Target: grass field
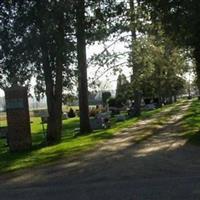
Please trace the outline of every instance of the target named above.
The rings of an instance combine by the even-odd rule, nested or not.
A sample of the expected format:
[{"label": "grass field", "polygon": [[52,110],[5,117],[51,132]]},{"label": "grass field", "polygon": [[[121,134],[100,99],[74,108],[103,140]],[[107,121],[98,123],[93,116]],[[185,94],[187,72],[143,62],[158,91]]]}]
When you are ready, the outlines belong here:
[{"label": "grass field", "polygon": [[150,118],[161,111],[170,108],[176,109],[176,104],[168,106],[151,111],[144,111],[139,118],[134,118],[127,120],[123,122],[116,122],[112,119],[112,127],[108,129],[101,130],[95,131],[91,134],[87,135],[74,137],[73,135],[74,131],[79,125],[79,118],[68,119],[63,121],[63,135],[61,143],[53,146],[43,146],[45,139],[42,129],[40,118],[34,117],[30,118],[33,123],[31,125],[33,145],[32,150],[28,152],[18,153],[11,153],[8,151],[8,147],[5,147],[6,141],[1,139],[0,142],[0,173],[16,170],[29,167],[37,166],[45,163],[49,163],[56,160],[60,158],[73,156],[73,155],[82,153],[87,150],[91,149],[93,147],[101,141],[106,139],[110,139],[117,133],[124,128],[132,126],[139,120],[146,118]]}]

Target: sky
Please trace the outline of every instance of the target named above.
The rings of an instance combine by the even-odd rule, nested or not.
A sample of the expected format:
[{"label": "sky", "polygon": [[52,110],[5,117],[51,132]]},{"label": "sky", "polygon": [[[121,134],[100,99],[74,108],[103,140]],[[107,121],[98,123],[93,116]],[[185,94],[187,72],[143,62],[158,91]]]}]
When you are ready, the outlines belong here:
[{"label": "sky", "polygon": [[[125,43],[119,41],[112,45],[111,46],[112,42],[107,42],[105,47],[109,47],[108,50],[111,54],[114,53],[121,54],[121,56],[112,64],[104,65],[104,67],[98,65],[96,66],[89,64],[88,65],[88,75],[89,79],[94,78],[96,82],[101,82],[101,86],[100,86],[99,90],[115,90],[116,88],[117,78],[120,72],[121,73],[125,74],[128,78],[131,74],[131,70],[127,65],[128,55],[128,51],[130,51],[126,47]],[[102,45],[96,45],[88,48],[87,57],[89,61],[92,55],[94,55],[94,51],[97,54],[101,54],[101,52],[106,48]],[[117,68],[121,70],[119,71],[113,71],[113,66],[119,66],[114,68],[116,69]],[[108,68],[112,68],[111,69],[107,71]]]},{"label": "sky", "polygon": [[3,90],[0,89],[0,97],[4,96],[4,94]]}]

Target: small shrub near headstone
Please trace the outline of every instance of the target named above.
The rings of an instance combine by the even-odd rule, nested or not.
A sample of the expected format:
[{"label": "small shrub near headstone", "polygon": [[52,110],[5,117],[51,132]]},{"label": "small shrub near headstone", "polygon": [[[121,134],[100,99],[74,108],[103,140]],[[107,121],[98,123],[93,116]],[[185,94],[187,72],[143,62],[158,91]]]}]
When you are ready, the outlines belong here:
[{"label": "small shrub near headstone", "polygon": [[121,99],[114,98],[110,98],[108,102],[109,106],[109,110],[112,112],[112,116],[119,114],[120,114],[120,108],[124,107],[123,106],[122,101],[119,100]]},{"label": "small shrub near headstone", "polygon": [[111,107],[122,108],[123,107],[123,103],[120,99],[114,98],[110,98],[108,102],[110,108]]},{"label": "small shrub near headstone", "polygon": [[70,118],[74,118],[76,115],[73,109],[71,107],[68,113],[68,117]]},{"label": "small shrub near headstone", "polygon": [[108,101],[110,97],[111,99],[111,93],[109,92],[103,92],[102,95],[102,100],[103,106],[107,106],[106,105]]}]

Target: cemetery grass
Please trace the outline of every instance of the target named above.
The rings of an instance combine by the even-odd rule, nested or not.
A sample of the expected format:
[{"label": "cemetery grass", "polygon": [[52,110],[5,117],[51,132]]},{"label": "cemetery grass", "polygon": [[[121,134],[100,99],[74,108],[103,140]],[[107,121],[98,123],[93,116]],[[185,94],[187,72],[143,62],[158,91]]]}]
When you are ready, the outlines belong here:
[{"label": "cemetery grass", "polygon": [[[149,119],[153,116],[158,113],[162,110],[169,108],[176,108],[177,104],[172,105],[166,106],[163,108],[156,109],[152,111],[146,111],[142,112],[141,116],[130,119],[123,122],[116,122],[112,118],[112,124],[111,128],[95,131],[91,134],[80,136],[74,137],[74,129],[79,126],[79,119],[77,118],[68,119],[63,121],[63,134],[61,143],[53,146],[45,146],[44,140],[45,141],[42,129],[40,118],[34,117],[30,118],[33,123],[31,125],[32,134],[33,146],[31,150],[27,152],[10,153],[5,145],[7,141],[0,139],[0,173],[2,173],[19,170],[19,169],[28,168],[54,162],[62,158],[69,158],[78,155],[87,151],[91,149],[102,141],[113,138],[115,134],[119,133],[122,129],[134,126],[134,124],[140,120]],[[160,123],[166,119],[162,118]]]}]

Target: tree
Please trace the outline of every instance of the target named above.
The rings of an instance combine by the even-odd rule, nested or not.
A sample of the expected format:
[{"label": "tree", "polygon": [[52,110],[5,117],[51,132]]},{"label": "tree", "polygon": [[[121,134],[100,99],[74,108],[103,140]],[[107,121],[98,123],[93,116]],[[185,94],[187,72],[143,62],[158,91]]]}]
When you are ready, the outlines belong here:
[{"label": "tree", "polygon": [[[54,36],[54,39],[56,50],[54,57],[54,61],[49,60],[49,56],[48,41],[45,32],[49,30],[47,28],[48,26],[49,21],[45,15],[45,14],[49,15],[48,10],[44,11],[45,5],[38,3],[39,18],[38,19],[38,26],[40,33],[40,41],[42,57],[42,61],[46,87],[46,92],[48,108],[49,117],[48,117],[47,140],[49,144],[55,143],[60,141],[61,137],[62,123],[62,98],[63,76],[63,65],[64,60],[63,56],[64,46],[64,13],[60,5],[58,4],[54,12],[54,17],[56,28],[55,32],[53,32]],[[53,79],[53,72],[50,68],[55,67],[55,76]],[[50,65],[53,64],[53,66]]]},{"label": "tree", "polygon": [[176,100],[176,98],[182,90],[184,86],[185,80],[182,78],[184,73],[188,70],[187,58],[185,54],[184,49],[180,49],[176,46],[173,43],[169,38],[163,36],[162,39],[154,39],[155,51],[157,48],[157,50],[153,55],[154,59],[154,63],[155,69],[152,75],[152,79],[155,80],[154,88],[155,92],[156,95],[158,99],[158,103],[161,105],[165,100],[169,103],[173,103],[173,99]]},{"label": "tree", "polygon": [[109,91],[106,91],[102,92],[102,101],[104,106],[106,106],[108,102],[108,101],[111,97],[111,93]]},{"label": "tree", "polygon": [[116,94],[116,98],[122,102],[122,103],[126,103],[128,99],[129,99],[133,96],[132,93],[132,87],[131,89],[130,84],[129,82],[124,74],[120,74],[118,77],[117,82]]},{"label": "tree", "polygon": [[76,27],[77,49],[78,70],[79,96],[80,122],[80,129],[81,133],[86,133],[91,131],[89,120],[88,97],[88,89],[87,70],[86,47],[86,43],[90,44],[96,42],[94,41],[99,41],[104,40],[116,31],[116,24],[113,20],[120,12],[120,5],[114,1],[107,0],[103,1],[83,0],[76,0]]},{"label": "tree", "polygon": [[71,27],[69,13],[70,4],[65,1],[60,2],[54,1],[44,1],[42,2],[37,2],[31,10],[35,11],[33,15],[34,22],[35,24],[35,28],[39,31],[38,40],[39,45],[35,48],[38,48],[41,54],[40,67],[42,63],[42,73],[44,78],[45,86],[45,91],[47,98],[48,111],[49,117],[48,116],[47,139],[48,144],[59,142],[61,138],[62,122],[62,97],[63,85],[64,69],[68,71],[68,67],[72,61],[71,55],[74,50],[72,37],[69,37],[69,33],[73,31]]},{"label": "tree", "polygon": [[[4,2],[0,5],[6,10],[5,13],[9,13],[8,19],[6,25],[12,25],[12,33],[14,36],[12,40],[8,39],[6,35],[1,35],[1,40],[7,39],[7,45],[12,47],[12,44],[18,44],[17,47],[21,47],[20,55],[18,52],[18,48],[12,48],[12,54],[4,54],[5,59],[17,60],[25,70],[31,66],[31,73],[37,77],[37,91],[41,92],[45,92],[47,98],[48,114],[47,141],[49,145],[60,141],[61,137],[62,121],[62,97],[63,83],[67,80],[69,80],[70,71],[69,66],[73,61],[75,48],[74,47],[74,39],[70,34],[74,32],[72,25],[73,18],[71,14],[72,6],[68,1],[46,1],[25,1],[21,2],[15,1]],[[10,65],[10,69],[4,64],[5,69],[12,73],[14,65]],[[19,73],[21,71],[17,69]]]},{"label": "tree", "polygon": [[154,22],[160,20],[167,34],[175,41],[181,46],[192,49],[193,55],[196,61],[196,65],[197,85],[200,92],[200,41],[199,34],[200,20],[199,22],[200,14],[200,1],[196,0],[187,1],[189,0],[176,1],[166,0],[167,1],[157,0],[142,0],[144,6],[149,6],[149,10],[151,13],[151,17]]},{"label": "tree", "polygon": [[141,103],[141,92],[138,87],[138,86],[140,83],[138,77],[139,76],[141,72],[140,68],[141,66],[137,63],[136,58],[136,53],[135,44],[137,41],[137,35],[138,35],[137,31],[139,31],[143,25],[143,24],[138,26],[139,19],[141,18],[140,13],[140,1],[130,0],[129,2],[130,8],[129,12],[130,28],[129,30],[131,31],[131,50],[129,63],[131,68],[132,68],[133,72],[131,79],[132,84],[133,88],[133,93],[134,105],[132,115],[136,116],[140,115],[141,109],[140,111]]},{"label": "tree", "polygon": [[89,118],[88,97],[88,90],[87,71],[87,67],[86,50],[85,25],[85,1],[83,0],[77,0],[76,3],[76,28],[77,46],[77,50],[78,70],[78,78],[79,98],[80,119],[80,131],[82,134],[90,132],[91,130]]},{"label": "tree", "polygon": [[138,39],[134,46],[135,50],[136,61],[140,67],[140,70],[138,74],[136,83],[133,82],[139,91],[141,91],[143,98],[153,99],[157,99],[159,106],[166,101],[171,103],[181,91],[185,85],[185,81],[182,77],[188,67],[186,54],[185,56],[184,51],[176,47],[168,38],[164,37],[157,37],[160,35],[150,35],[148,36],[143,36]]}]

